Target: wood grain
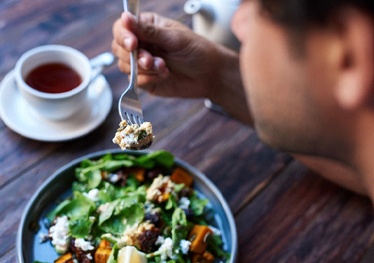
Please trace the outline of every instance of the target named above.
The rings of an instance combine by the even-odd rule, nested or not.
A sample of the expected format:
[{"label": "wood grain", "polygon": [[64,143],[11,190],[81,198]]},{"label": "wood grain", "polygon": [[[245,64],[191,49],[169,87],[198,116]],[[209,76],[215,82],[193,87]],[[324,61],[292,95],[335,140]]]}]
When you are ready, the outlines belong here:
[{"label": "wood grain", "polygon": [[278,175],[274,182],[258,196],[256,202],[252,202],[237,217],[237,224],[242,226],[239,236],[239,243],[241,248],[249,253],[240,254],[240,262],[358,262],[372,241],[373,223],[373,211],[369,200],[342,189],[328,182],[317,175],[312,173],[296,162],[293,162],[288,168]]},{"label": "wood grain", "polygon": [[[198,168],[210,178],[222,192],[233,212],[237,224],[239,243],[239,262],[359,262],[373,242],[373,213],[371,203],[365,198],[354,194],[332,184],[309,171],[286,154],[275,151],[260,142],[254,130],[229,117],[208,110],[201,99],[185,100],[170,98],[159,98],[140,92],[146,119],[152,122],[156,136],[151,150],[163,149],[171,151],[175,156]],[[108,117],[102,125],[84,137],[65,142],[48,143],[31,140],[14,133],[0,119],[0,262],[16,262],[15,242],[19,221],[25,205],[39,186],[58,168],[80,156],[100,150],[116,148],[111,140],[118,125],[117,101],[122,91],[128,85],[127,76],[122,74],[114,64],[103,72],[113,92],[113,104]],[[22,53],[36,46],[47,44],[64,44],[78,49],[90,57],[105,51],[110,51],[112,38],[111,25],[122,13],[122,1],[82,0],[49,1],[45,0],[22,1],[0,1],[0,81],[11,70]],[[141,1],[141,11],[154,11],[169,17],[181,19],[187,24],[191,25],[191,18],[183,14],[184,0]]]}]

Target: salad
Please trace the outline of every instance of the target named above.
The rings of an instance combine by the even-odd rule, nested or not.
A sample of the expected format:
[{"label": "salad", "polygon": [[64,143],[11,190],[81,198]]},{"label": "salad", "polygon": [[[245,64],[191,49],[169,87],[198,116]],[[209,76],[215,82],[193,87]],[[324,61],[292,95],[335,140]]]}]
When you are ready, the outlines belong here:
[{"label": "salad", "polygon": [[220,230],[214,226],[213,213],[209,208],[209,201],[193,188],[193,177],[183,167],[175,167],[173,155],[166,151],[156,151],[148,154],[135,156],[124,153],[118,154],[108,154],[96,160],[84,160],[75,170],[76,179],[72,185],[72,195],[61,202],[46,215],[48,232],[44,234],[42,241],[51,243],[56,251],[60,256],[53,261],[57,263],[78,262],[87,263],[91,262],[100,263],[159,263],[163,262],[170,263],[196,263],[229,262],[230,254],[224,251],[222,238]]}]

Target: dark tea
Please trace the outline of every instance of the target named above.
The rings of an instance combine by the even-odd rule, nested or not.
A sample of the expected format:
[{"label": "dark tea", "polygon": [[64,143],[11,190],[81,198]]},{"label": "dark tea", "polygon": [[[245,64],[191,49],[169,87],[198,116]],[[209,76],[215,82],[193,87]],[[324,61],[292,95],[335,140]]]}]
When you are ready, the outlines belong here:
[{"label": "dark tea", "polygon": [[32,70],[26,77],[25,82],[30,86],[39,91],[47,93],[60,93],[69,91],[75,88],[80,85],[82,81],[81,77],[75,70],[68,66],[60,63],[49,63],[47,64],[41,65]]}]

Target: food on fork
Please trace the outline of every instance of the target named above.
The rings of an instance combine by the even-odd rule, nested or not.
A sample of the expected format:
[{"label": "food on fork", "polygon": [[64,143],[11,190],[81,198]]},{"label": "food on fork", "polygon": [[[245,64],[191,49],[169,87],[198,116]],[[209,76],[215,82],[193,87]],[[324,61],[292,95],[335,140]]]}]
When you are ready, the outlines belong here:
[{"label": "food on fork", "polygon": [[150,122],[145,122],[140,125],[136,124],[128,124],[124,119],[120,123],[116,133],[113,139],[113,143],[118,144],[122,150],[128,149],[135,150],[139,150],[148,148],[152,144],[154,136],[152,130],[152,126]]}]

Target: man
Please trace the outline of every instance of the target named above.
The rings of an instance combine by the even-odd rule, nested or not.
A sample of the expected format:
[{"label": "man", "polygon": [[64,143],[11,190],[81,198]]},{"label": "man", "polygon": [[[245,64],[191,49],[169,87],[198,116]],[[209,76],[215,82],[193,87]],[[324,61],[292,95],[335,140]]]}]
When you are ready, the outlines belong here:
[{"label": "man", "polygon": [[232,24],[232,29],[241,43],[240,54],[202,38],[180,23],[151,13],[143,13],[139,19],[125,13],[113,26],[113,51],[119,59],[118,66],[125,73],[129,73],[129,51],[139,47],[139,85],[150,93],[161,96],[192,97],[207,98],[220,105],[235,118],[255,127],[260,138],[272,147],[292,154],[301,161],[327,178],[349,189],[368,196],[374,201],[374,9],[373,0],[318,1],[298,0],[288,1],[262,0],[244,0],[235,15]]}]

